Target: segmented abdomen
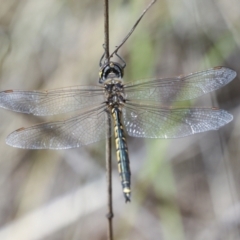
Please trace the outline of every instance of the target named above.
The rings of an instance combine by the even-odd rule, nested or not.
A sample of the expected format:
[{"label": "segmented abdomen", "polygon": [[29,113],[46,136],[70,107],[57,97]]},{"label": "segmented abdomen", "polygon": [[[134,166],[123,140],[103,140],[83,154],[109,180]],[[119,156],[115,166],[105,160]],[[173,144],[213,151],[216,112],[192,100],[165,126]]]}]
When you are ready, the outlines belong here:
[{"label": "segmented abdomen", "polygon": [[125,133],[124,135],[123,127],[121,123],[121,111],[117,107],[113,107],[112,109],[112,113],[114,121],[114,130],[116,149],[118,165],[118,169],[120,177],[123,190],[123,192],[126,202],[130,201],[131,189],[130,190],[131,178],[130,164],[129,161],[128,150],[126,142]]}]

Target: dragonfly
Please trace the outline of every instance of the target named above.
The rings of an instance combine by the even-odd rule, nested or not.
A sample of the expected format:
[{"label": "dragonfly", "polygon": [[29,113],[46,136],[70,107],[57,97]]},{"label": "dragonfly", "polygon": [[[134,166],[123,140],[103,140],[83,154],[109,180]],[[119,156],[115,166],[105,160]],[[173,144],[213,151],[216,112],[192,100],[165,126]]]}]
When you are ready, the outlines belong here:
[{"label": "dragonfly", "polygon": [[[26,149],[66,149],[75,148],[90,144],[112,136],[112,128],[114,133],[118,168],[123,194],[127,203],[131,200],[131,174],[126,135],[133,137],[146,138],[178,138],[212,130],[216,130],[230,122],[234,117],[226,111],[216,108],[200,108],[179,107],[175,106],[175,102],[182,102],[196,98],[225,86],[237,76],[235,71],[225,67],[217,67],[204,71],[193,73],[188,75],[168,78],[156,78],[123,83],[124,69],[127,63],[119,56],[117,52],[130,36],[146,12],[157,0],[153,0],[138,19],[133,27],[121,43],[108,58],[104,53],[100,61],[100,65],[98,85],[90,86],[76,86],[43,91],[7,90],[0,92],[0,107],[17,112],[41,116],[46,116],[78,111],[79,115],[66,120],[43,123],[27,128],[22,127],[10,134],[6,139],[7,144],[14,147]],[[111,60],[114,55],[119,61]]]},{"label": "dragonfly", "polygon": [[26,149],[67,149],[80,147],[112,136],[111,131],[107,137],[106,132],[112,127],[109,121],[113,122],[118,168],[123,192],[126,202],[130,201],[131,191],[131,174],[126,135],[133,137],[146,138],[178,138],[212,130],[216,130],[230,122],[234,117],[226,111],[216,108],[205,108],[173,107],[173,103],[196,98],[225,86],[237,76],[235,71],[225,67],[217,67],[183,76],[168,78],[157,78],[126,83],[123,82],[123,75],[126,64],[120,61],[116,62],[111,61],[105,64],[100,63],[99,84],[94,86],[78,86],[42,91],[7,90],[0,92],[0,107],[13,111],[40,116],[55,115],[80,110],[78,115],[68,120],[43,123],[27,128],[21,128],[11,133],[6,139],[7,144],[14,147]]}]

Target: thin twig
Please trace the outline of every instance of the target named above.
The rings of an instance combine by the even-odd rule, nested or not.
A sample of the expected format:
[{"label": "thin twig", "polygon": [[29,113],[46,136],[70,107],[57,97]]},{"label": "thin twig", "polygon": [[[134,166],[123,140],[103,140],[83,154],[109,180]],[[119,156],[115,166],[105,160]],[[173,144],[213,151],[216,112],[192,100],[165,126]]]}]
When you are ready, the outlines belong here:
[{"label": "thin twig", "polygon": [[123,40],[117,48],[113,51],[109,57],[109,60],[112,56],[113,58],[113,55],[117,53],[118,51],[127,40],[131,35],[137,26],[138,24],[141,20],[150,7],[158,0],[153,0],[147,7],[143,12],[134,25],[130,31]]},{"label": "thin twig", "polygon": [[108,221],[108,238],[109,240],[113,240],[113,231],[112,220],[114,216],[113,212],[112,199],[112,170],[111,151],[111,137],[108,136],[111,136],[111,117],[109,112],[108,123],[108,125],[109,127],[107,131],[106,150],[106,160],[107,180],[108,188],[107,186],[108,196],[108,213],[106,217],[107,217]]},{"label": "thin twig", "polygon": [[[107,185],[108,197],[108,212],[106,218],[107,216],[108,222],[108,240],[113,240],[113,230],[112,221],[114,214],[113,216],[112,197],[112,169],[111,148],[111,137],[108,136],[111,136],[111,118],[110,113],[106,113],[109,115],[108,118],[108,126],[106,134],[106,169],[107,181],[108,187]],[[109,57],[109,8],[109,4],[108,0],[104,0],[104,26],[105,40],[104,44],[105,54],[105,60],[108,61]]]},{"label": "thin twig", "polygon": [[104,0],[104,29],[105,37],[104,42],[105,54],[105,58],[106,60],[109,59],[109,4],[108,0]]}]

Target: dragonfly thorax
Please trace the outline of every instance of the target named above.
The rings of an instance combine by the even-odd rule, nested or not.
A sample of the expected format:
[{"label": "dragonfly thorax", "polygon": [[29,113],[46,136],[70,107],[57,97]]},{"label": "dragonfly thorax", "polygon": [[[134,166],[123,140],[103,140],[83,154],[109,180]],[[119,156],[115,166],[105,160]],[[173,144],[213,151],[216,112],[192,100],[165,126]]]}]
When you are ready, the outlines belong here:
[{"label": "dragonfly thorax", "polygon": [[125,103],[125,100],[124,87],[121,80],[111,79],[110,79],[106,81],[104,85],[106,98],[106,103],[111,107],[115,106],[119,106]]},{"label": "dragonfly thorax", "polygon": [[116,62],[110,62],[104,65],[100,68],[99,77],[99,83],[104,83],[106,80],[115,78],[116,79],[122,79],[123,75],[123,66],[120,64]]}]

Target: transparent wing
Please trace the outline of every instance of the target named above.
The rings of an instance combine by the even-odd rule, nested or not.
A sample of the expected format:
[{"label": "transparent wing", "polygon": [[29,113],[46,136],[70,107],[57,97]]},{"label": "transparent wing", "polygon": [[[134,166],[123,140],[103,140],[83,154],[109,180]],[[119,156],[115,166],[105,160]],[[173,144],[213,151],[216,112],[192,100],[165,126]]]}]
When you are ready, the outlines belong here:
[{"label": "transparent wing", "polygon": [[15,131],[8,136],[6,140],[7,144],[14,147],[29,149],[65,149],[78,147],[92,143],[100,140],[106,138],[106,131],[109,126],[108,122],[109,118],[109,114],[105,111],[107,111],[105,106],[84,113],[78,116],[65,121],[61,121],[44,123],[27,128],[21,128]]},{"label": "transparent wing", "polygon": [[181,76],[174,78],[158,79],[146,80],[142,80],[130,83],[125,85],[125,91],[128,101],[142,99],[140,100],[168,103],[166,102],[181,101],[191,99],[198,97],[206,93],[213,91],[222,87],[226,85],[236,77],[236,72],[228,68],[222,67],[215,67],[215,68],[200,72],[195,73],[185,76]]},{"label": "transparent wing", "polygon": [[145,106],[138,104],[127,104],[125,108],[123,108],[123,119],[126,130],[129,135],[135,137],[158,138],[175,138],[182,137],[194,134],[211,130],[216,130],[228,123],[233,119],[233,116],[224,110],[207,108],[194,108],[190,109],[186,108],[163,108],[156,106]]},{"label": "transparent wing", "polygon": [[85,107],[92,106],[95,104],[100,103],[104,101],[104,94],[103,89],[99,86],[77,86],[73,87],[63,88],[53,90],[45,91],[30,91],[12,90],[8,90],[0,92],[0,107],[8,109],[13,111],[26,113],[36,115],[42,116],[59,114],[81,109]]}]

